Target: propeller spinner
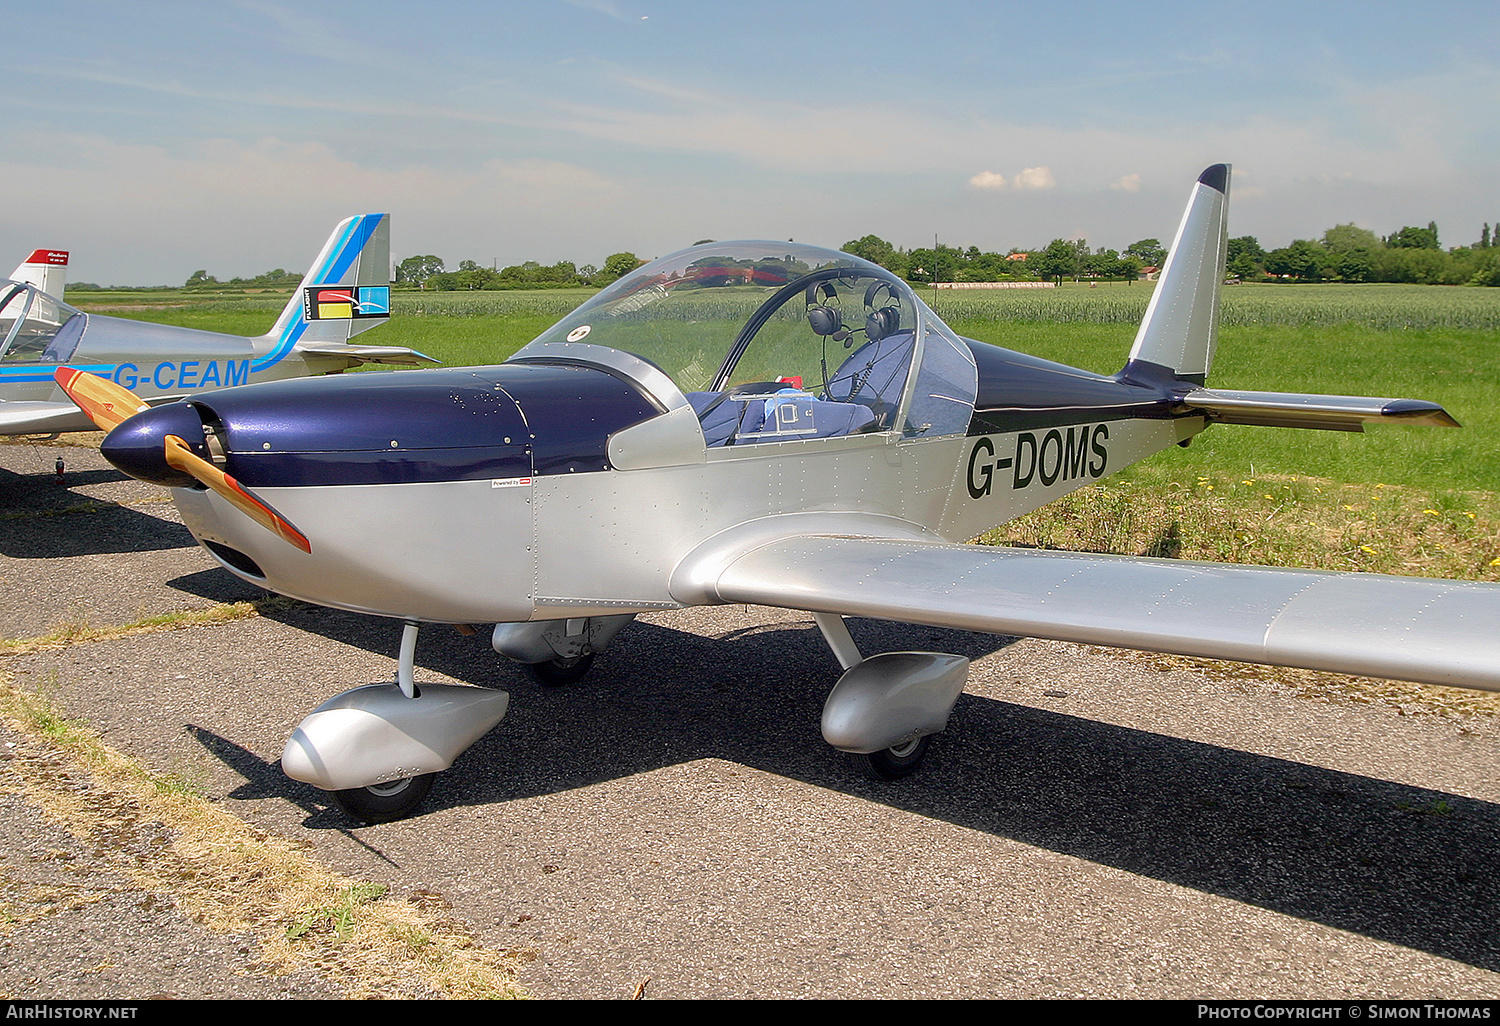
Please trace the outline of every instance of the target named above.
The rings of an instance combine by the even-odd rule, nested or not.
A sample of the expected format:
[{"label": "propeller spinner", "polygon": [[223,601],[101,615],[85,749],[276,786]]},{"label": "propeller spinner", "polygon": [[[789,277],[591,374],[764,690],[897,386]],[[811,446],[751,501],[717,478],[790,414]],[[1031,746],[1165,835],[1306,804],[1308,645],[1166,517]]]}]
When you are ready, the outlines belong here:
[{"label": "propeller spinner", "polygon": [[[219,495],[260,525],[305,552],[311,552],[307,537],[272,507],[212,463],[195,454],[187,441],[175,432],[163,431],[160,436],[161,457],[166,467],[190,478]],[[120,424],[152,408],[127,389],[100,376],[63,366],[54,373],[58,385],[102,430],[113,433]],[[132,466],[121,466],[133,476],[162,483],[160,474],[144,473]]]}]

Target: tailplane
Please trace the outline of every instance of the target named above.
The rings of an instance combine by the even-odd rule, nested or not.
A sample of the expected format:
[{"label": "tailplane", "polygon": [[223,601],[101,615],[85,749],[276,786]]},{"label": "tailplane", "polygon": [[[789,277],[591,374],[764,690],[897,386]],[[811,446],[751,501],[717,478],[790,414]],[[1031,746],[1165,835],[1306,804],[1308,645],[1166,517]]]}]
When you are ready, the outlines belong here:
[{"label": "tailplane", "polygon": [[1458,427],[1457,421],[1436,403],[1411,399],[1221,390],[1204,387],[1217,344],[1219,293],[1224,277],[1227,247],[1227,201],[1231,166],[1217,163],[1199,175],[1126,365],[1117,378],[1128,382],[1162,388],[1184,409],[1202,413],[1209,422],[1351,431],[1362,431],[1366,423],[1376,422]]},{"label": "tailplane", "polygon": [[1126,380],[1178,380],[1203,385],[1210,369],[1217,341],[1219,290],[1224,278],[1227,244],[1227,213],[1230,165],[1217,163],[1204,171],[1197,180],[1122,375]]}]

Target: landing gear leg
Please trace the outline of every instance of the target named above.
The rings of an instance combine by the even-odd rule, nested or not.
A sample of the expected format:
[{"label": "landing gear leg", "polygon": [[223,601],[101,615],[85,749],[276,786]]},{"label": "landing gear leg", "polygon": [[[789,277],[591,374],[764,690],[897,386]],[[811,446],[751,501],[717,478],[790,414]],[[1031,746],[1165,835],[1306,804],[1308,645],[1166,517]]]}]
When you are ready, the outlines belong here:
[{"label": "landing gear leg", "polygon": [[415,648],[420,625],[415,621],[407,620],[404,624],[398,659],[397,674],[397,683],[406,698],[416,698],[416,689],[414,679],[414,666]]}]

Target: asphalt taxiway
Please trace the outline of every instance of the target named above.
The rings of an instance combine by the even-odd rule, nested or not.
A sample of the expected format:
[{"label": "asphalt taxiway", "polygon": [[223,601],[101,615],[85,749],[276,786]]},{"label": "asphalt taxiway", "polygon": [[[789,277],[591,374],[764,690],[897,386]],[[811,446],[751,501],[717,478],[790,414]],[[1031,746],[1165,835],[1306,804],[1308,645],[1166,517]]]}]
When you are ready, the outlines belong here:
[{"label": "asphalt taxiway", "polygon": [[[0,658],[0,671],[39,691],[152,769],[179,774],[243,820],[308,845],[327,866],[407,892],[441,894],[484,945],[531,952],[519,983],[540,998],[918,997],[1339,998],[1489,998],[1499,991],[1500,729],[1492,718],[1450,715],[1419,702],[1311,698],[1271,676],[1230,679],[1081,647],[859,621],[853,631],[864,648],[957,651],[976,659],[968,688],[919,776],[893,784],[864,780],[818,734],[820,706],[839,671],[807,616],[740,605],[642,615],[577,685],[537,686],[489,650],[487,636],[426,628],[417,649],[418,679],[507,689],[513,711],[438,781],[423,811],[406,821],[357,829],[315,789],[287,779],[276,764],[289,731],[322,700],[358,684],[392,679],[399,624],[295,603],[268,603],[261,614],[203,626],[86,641]],[[164,492],[120,477],[87,448],[0,444],[0,636],[30,639],[69,625],[108,626],[265,595],[216,567],[180,524]],[[79,972],[68,943],[0,947],[0,985],[23,998],[25,982]],[[0,858],[9,873],[36,861],[21,850],[40,822],[0,828]],[[161,922],[135,905],[120,912],[146,932]],[[222,961],[204,958],[207,997]],[[51,468],[60,451],[68,466],[60,483]]]}]

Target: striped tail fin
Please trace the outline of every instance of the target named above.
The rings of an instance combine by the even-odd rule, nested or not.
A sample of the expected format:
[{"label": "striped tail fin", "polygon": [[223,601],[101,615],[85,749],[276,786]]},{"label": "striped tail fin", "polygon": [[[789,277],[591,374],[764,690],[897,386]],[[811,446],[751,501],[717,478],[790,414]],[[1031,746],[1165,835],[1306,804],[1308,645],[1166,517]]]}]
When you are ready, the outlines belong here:
[{"label": "striped tail fin", "polygon": [[332,233],[268,336],[280,343],[344,341],[387,320],[390,312],[389,214],[364,214],[342,221]]}]

